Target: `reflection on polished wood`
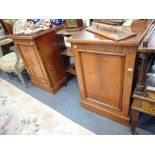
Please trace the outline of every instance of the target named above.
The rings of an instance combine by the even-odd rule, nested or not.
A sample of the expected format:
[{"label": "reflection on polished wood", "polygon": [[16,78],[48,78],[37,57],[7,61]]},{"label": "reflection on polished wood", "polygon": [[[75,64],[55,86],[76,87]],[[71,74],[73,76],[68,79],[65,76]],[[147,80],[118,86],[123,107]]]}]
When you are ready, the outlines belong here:
[{"label": "reflection on polished wood", "polygon": [[130,102],[132,88],[134,69],[136,56],[138,47],[144,37],[152,24],[152,20],[138,20],[133,22],[131,29],[132,32],[136,33],[136,36],[131,37],[117,42],[96,34],[84,30],[70,37],[68,40],[72,45],[73,56],[75,61],[75,66],[77,74],[80,91],[81,97],[81,105],[86,108],[123,124],[128,125],[130,117]]},{"label": "reflection on polished wood", "polygon": [[64,26],[58,26],[31,36],[21,35],[20,36],[16,35],[12,35],[11,38],[12,38],[14,43],[18,49],[23,60],[25,64],[27,70],[34,85],[50,92],[54,93],[57,91],[65,84],[66,80],[66,76],[64,70],[64,66],[61,57],[60,53],[63,48],[64,42],[63,44],[64,39],[60,35],[56,35],[55,32],[56,31],[62,28]]}]

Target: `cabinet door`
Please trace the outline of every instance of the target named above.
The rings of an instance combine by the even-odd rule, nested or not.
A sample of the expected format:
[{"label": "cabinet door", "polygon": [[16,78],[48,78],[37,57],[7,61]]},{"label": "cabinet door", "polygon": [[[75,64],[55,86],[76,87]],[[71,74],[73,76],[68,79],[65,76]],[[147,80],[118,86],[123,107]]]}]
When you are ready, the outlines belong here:
[{"label": "cabinet door", "polygon": [[125,59],[125,54],[103,52],[99,52],[83,50],[79,50],[75,52],[74,51],[74,56],[76,65],[76,69],[78,72],[78,79],[81,92],[82,100],[84,100],[84,102],[94,103],[99,106],[110,111],[120,114],[122,111],[123,86],[124,77]]},{"label": "cabinet door", "polygon": [[89,53],[82,52],[81,55],[81,59],[83,71],[83,74],[85,82],[86,96],[88,100],[93,100],[98,103],[120,111],[121,109],[122,94],[123,84],[124,63],[124,57],[123,55],[107,54],[101,53],[103,54]]},{"label": "cabinet door", "polygon": [[34,81],[36,84],[36,82],[40,85],[50,85],[50,84],[47,77],[43,64],[41,60],[41,58],[35,45],[32,41],[23,41],[25,42],[19,41],[21,42],[15,42],[20,52],[25,64],[28,71],[30,75],[32,82]]}]

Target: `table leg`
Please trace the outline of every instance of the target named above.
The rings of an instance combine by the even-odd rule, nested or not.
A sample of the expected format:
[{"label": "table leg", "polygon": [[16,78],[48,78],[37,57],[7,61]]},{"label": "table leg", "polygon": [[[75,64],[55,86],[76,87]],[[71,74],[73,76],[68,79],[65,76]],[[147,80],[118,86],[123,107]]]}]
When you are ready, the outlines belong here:
[{"label": "table leg", "polygon": [[141,59],[141,67],[139,79],[136,90],[136,94],[144,96],[148,96],[147,95],[145,91],[146,83],[145,84],[147,70],[148,68],[148,61],[149,55],[144,53],[142,53],[139,55]]},{"label": "table leg", "polygon": [[133,110],[132,109],[131,122],[131,129],[130,129],[132,134],[135,134],[135,131],[137,123],[139,116],[139,111]]}]

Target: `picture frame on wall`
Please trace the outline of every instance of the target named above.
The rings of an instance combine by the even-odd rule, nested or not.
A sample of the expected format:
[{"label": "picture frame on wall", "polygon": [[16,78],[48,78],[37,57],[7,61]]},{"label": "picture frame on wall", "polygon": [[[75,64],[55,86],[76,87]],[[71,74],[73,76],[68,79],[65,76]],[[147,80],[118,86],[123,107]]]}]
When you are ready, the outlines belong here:
[{"label": "picture frame on wall", "polygon": [[81,19],[67,19],[65,20],[66,22],[66,28],[78,28],[83,27],[83,20]]},{"label": "picture frame on wall", "polygon": [[81,19],[67,19],[65,20],[66,30],[69,31],[76,31],[77,29],[77,31],[81,29],[84,25],[83,20]]},{"label": "picture frame on wall", "polygon": [[77,20],[75,19],[67,19],[66,22],[66,27],[69,28],[76,28],[77,26]]}]

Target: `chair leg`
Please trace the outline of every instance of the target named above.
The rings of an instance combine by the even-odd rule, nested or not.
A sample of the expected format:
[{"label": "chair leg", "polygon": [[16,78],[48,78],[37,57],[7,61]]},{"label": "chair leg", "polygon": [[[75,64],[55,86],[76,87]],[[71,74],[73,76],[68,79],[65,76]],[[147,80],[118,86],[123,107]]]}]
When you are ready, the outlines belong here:
[{"label": "chair leg", "polygon": [[130,129],[132,134],[136,134],[135,129],[136,131],[137,120],[138,122],[139,114],[141,112],[134,110],[132,110],[131,121],[131,129]]},{"label": "chair leg", "polygon": [[21,72],[19,73],[18,71],[17,74],[23,85],[26,87],[26,86],[23,76]]},{"label": "chair leg", "polygon": [[1,69],[0,70],[0,75],[4,74],[3,73]]},{"label": "chair leg", "polygon": [[10,80],[11,78],[12,80],[12,74],[11,73],[7,73],[7,74]]}]

